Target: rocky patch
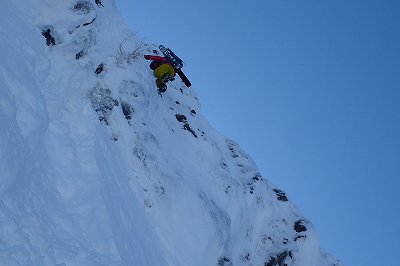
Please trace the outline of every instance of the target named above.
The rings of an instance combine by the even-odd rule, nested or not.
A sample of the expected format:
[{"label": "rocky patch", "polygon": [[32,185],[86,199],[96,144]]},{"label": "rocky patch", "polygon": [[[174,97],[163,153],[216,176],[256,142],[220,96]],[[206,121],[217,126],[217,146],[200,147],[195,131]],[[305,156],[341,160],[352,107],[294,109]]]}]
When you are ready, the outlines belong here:
[{"label": "rocky patch", "polygon": [[218,260],[218,264],[216,265],[225,266],[233,265],[231,261],[228,257],[224,256],[222,258],[221,256]]},{"label": "rocky patch", "polygon": [[284,191],[277,189],[273,189],[273,190],[277,196],[277,199],[281,201],[288,201],[288,199]]},{"label": "rocky patch", "polygon": [[300,232],[302,232],[307,231],[307,230],[306,226],[302,223],[305,221],[301,220],[299,220],[295,222],[294,226],[294,230],[299,233]]},{"label": "rocky patch", "polygon": [[266,266],[285,266],[290,265],[286,263],[287,259],[292,259],[292,255],[291,252],[287,251],[285,251],[272,258],[263,264]]},{"label": "rocky patch", "polygon": [[79,0],[81,1],[77,1],[73,8],[72,7],[73,12],[77,13],[79,15],[85,15],[89,13],[94,10],[94,8],[91,2],[86,0]]},{"label": "rocky patch", "polygon": [[114,107],[119,105],[118,101],[111,96],[111,92],[110,89],[106,88],[98,87],[93,87],[88,93],[88,97],[90,100],[92,106],[99,116],[99,120],[106,125],[109,125],[109,116]]},{"label": "rocky patch", "polygon": [[121,101],[121,106],[123,113],[125,117],[128,121],[132,119],[132,114],[134,113],[134,109],[132,108],[130,104],[124,101]]},{"label": "rocky patch", "polygon": [[190,132],[193,136],[197,138],[197,136],[194,130],[192,129],[187,121],[187,119],[185,115],[180,114],[176,114],[175,116],[178,121],[184,124],[183,129],[184,129]]}]

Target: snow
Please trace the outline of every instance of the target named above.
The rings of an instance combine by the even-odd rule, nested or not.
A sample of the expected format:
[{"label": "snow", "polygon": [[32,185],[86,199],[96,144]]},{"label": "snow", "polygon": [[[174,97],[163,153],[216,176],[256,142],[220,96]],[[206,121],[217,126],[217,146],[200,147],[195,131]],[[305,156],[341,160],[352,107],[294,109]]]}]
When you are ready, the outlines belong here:
[{"label": "snow", "polygon": [[[262,265],[285,263],[292,266],[310,266],[341,265],[337,260],[320,250],[317,236],[311,223],[305,219],[291,202],[278,200],[274,186],[259,173],[255,163],[236,143],[217,133],[202,115],[195,87],[188,89],[177,79],[169,85],[167,92],[161,95],[157,91],[152,73],[142,55],[156,50],[156,46],[142,43],[124,23],[113,1],[103,1],[104,8],[98,8],[93,1],[6,0],[0,11],[0,33],[8,38],[0,43],[0,120],[2,127],[0,134],[0,265]],[[48,47],[40,31],[50,29],[57,45]],[[307,231],[299,232],[294,231],[294,222],[302,220]],[[105,69],[98,75],[94,73],[101,63]],[[139,48],[137,57],[127,54],[136,48]],[[87,9],[73,9],[79,1]],[[281,262],[271,264],[274,258],[284,258]]]}]

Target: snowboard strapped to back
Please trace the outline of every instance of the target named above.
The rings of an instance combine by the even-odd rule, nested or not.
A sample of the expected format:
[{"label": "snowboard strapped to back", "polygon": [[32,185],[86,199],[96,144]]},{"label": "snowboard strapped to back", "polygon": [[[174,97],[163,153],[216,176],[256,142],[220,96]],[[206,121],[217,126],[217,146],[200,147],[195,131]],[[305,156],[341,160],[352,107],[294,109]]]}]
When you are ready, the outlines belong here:
[{"label": "snowboard strapped to back", "polygon": [[191,83],[184,73],[183,73],[181,69],[183,66],[183,61],[174,53],[168,48],[164,47],[163,45],[159,45],[159,48],[162,53],[169,63],[174,67],[176,72],[182,80],[184,84],[188,87],[192,86],[191,85]]},{"label": "snowboard strapped to back", "polygon": [[177,71],[183,67],[183,61],[174,53],[168,48],[164,47],[163,45],[159,45],[159,48],[165,57],[168,61],[168,62],[172,64]]}]

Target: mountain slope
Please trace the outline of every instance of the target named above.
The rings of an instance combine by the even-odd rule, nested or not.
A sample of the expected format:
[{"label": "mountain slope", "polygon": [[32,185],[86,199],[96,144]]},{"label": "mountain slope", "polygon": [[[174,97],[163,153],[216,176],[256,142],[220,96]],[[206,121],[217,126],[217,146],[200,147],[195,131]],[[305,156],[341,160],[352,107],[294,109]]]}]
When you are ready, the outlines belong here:
[{"label": "mountain slope", "polygon": [[[254,162],[236,143],[215,131],[201,114],[201,108],[194,89],[188,89],[176,79],[165,94],[159,95],[148,63],[141,59],[143,53],[155,53],[156,47],[141,43],[126,26],[116,9],[114,1],[103,1],[105,8],[98,8],[93,1],[69,0],[55,3],[51,0],[6,0],[0,12],[0,32],[9,38],[0,43],[0,120],[4,128],[0,132],[0,168],[1,172],[0,199],[0,265],[272,265],[310,266],[341,265],[336,260],[320,250],[317,236],[313,227],[289,201],[283,191],[276,188],[259,173]],[[42,32],[49,29],[57,45],[47,46]]]}]

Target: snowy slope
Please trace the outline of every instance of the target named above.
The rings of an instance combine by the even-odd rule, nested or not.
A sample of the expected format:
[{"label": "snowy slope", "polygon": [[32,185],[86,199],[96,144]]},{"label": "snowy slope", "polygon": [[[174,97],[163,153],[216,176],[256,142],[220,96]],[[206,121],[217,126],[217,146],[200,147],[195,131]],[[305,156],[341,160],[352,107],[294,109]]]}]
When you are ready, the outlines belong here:
[{"label": "snowy slope", "polygon": [[[317,235],[311,223],[304,218],[282,191],[276,188],[259,173],[254,162],[236,143],[216,132],[202,115],[195,89],[187,89],[177,78],[163,95],[158,95],[152,73],[141,55],[156,51],[156,46],[144,44],[133,35],[118,13],[113,0],[103,0],[104,8],[99,8],[90,0],[4,0],[0,12],[0,34],[5,37],[0,44],[0,166],[0,265],[249,265],[332,266],[341,264],[320,249]],[[41,31],[51,29],[56,45],[47,47]],[[95,70],[102,64],[104,69],[96,75]]]}]

